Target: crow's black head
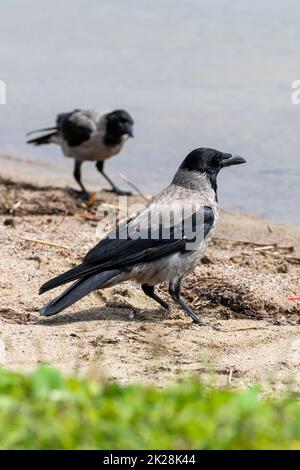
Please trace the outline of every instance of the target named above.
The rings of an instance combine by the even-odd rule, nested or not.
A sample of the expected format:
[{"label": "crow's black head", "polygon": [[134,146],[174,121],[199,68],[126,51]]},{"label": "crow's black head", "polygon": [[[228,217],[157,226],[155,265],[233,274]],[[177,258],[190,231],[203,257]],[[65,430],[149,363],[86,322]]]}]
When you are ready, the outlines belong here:
[{"label": "crow's black head", "polygon": [[217,184],[216,182],[219,171],[223,168],[228,166],[246,163],[246,160],[241,157],[240,156],[221,152],[213,149],[207,148],[201,148],[193,150],[191,153],[190,152],[183,162],[180,167],[181,170],[196,172],[206,174],[210,181],[212,186],[216,192],[217,189]]},{"label": "crow's black head", "polygon": [[130,115],[124,110],[116,110],[111,112],[106,115],[106,130],[105,143],[108,145],[116,145],[120,143],[122,135],[127,135],[133,138],[133,126],[134,122]]}]

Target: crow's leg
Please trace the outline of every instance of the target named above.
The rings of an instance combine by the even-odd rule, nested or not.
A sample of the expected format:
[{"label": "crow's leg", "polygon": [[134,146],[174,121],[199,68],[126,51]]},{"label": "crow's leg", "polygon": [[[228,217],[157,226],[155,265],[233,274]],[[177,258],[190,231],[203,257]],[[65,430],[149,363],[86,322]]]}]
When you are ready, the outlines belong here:
[{"label": "crow's leg", "polygon": [[106,174],[103,169],[104,165],[104,162],[102,161],[98,161],[96,164],[96,166],[98,170],[111,186],[112,189],[107,191],[113,192],[120,196],[129,196],[133,194],[129,191],[125,191],[118,188],[113,182]]},{"label": "crow's leg", "polygon": [[200,326],[209,326],[215,329],[219,329],[216,326],[206,322],[200,317],[196,315],[190,307],[184,302],[180,296],[181,283],[181,279],[175,281],[175,283],[170,284],[169,289],[169,293],[174,301],[178,304],[185,313],[192,318],[193,322],[199,325]]},{"label": "crow's leg", "polygon": [[80,161],[75,160],[74,172],[73,175],[76,181],[79,185],[82,190],[82,194],[83,198],[87,200],[90,198],[90,194],[86,189],[81,180],[81,168],[82,162]]},{"label": "crow's leg", "polygon": [[168,310],[171,308],[167,302],[166,302],[159,296],[154,292],[154,287],[147,284],[144,284],[141,286],[144,293],[148,296],[156,301],[164,308]]}]

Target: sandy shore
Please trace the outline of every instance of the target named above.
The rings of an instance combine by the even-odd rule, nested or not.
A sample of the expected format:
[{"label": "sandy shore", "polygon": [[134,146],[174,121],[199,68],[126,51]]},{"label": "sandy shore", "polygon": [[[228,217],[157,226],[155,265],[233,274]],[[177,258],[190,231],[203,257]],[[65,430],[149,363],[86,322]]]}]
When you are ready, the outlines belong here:
[{"label": "sandy shore", "polygon": [[[15,164],[13,160],[2,158],[0,185],[0,229],[1,249],[0,270],[0,320],[1,324],[0,362],[5,366],[16,369],[29,369],[40,363],[54,365],[67,372],[78,370],[83,373],[115,378],[122,382],[140,381],[161,384],[189,373],[222,383],[243,386],[259,381],[279,390],[293,382],[300,383],[300,302],[289,302],[287,298],[300,293],[300,229],[243,214],[235,214],[223,210],[215,240],[211,245],[202,265],[185,280],[184,296],[205,319],[221,324],[221,332],[194,325],[176,308],[170,313],[166,313],[146,297],[136,285],[130,283],[99,293],[93,293],[62,314],[49,320],[39,316],[39,309],[54,293],[38,297],[38,288],[45,281],[76,263],[97,240],[96,227],[101,217],[96,212],[97,205],[104,204],[114,207],[117,199],[109,193],[98,192],[96,205],[87,206],[66,185],[73,185],[71,179],[47,177],[47,172],[37,174],[33,164],[16,176],[14,172]],[[141,202],[140,197],[133,197],[131,203]]]}]

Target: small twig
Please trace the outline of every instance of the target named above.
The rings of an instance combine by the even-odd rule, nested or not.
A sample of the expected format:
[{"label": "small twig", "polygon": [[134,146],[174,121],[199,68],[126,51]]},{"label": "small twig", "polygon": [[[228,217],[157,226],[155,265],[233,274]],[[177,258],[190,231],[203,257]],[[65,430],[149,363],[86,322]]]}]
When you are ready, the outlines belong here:
[{"label": "small twig", "polygon": [[117,213],[119,210],[119,206],[112,204],[106,203],[102,203],[101,205],[101,209],[111,209],[116,211]]},{"label": "small twig", "polygon": [[230,368],[228,379],[228,383],[230,386],[232,382],[233,372],[234,371],[233,368]]},{"label": "small twig", "polygon": [[145,195],[130,179],[125,175],[121,173],[120,172],[120,177],[131,187],[147,202],[152,198],[150,197]]},{"label": "small twig", "polygon": [[233,239],[229,239],[214,237],[214,241],[223,243],[238,244],[254,246],[259,248],[268,250],[274,248],[281,250],[292,252],[295,250],[294,246],[280,246],[279,247],[277,243],[270,244],[254,242],[245,240]]},{"label": "small twig", "polygon": [[40,240],[28,238],[26,237],[20,237],[21,240],[29,242],[41,244],[49,246],[58,248],[65,249],[69,251],[71,251],[71,249],[70,248],[63,245],[62,245],[55,243],[47,241]]},{"label": "small twig", "polygon": [[266,251],[273,250],[275,247],[275,245],[268,245],[264,246],[256,247],[255,246],[254,251]]},{"label": "small twig", "polygon": [[147,340],[145,337],[145,336],[138,332],[134,331],[131,330],[127,328],[124,328],[121,330],[131,334],[135,336],[138,336],[138,338],[133,338],[147,344],[152,344],[152,341]]},{"label": "small twig", "polygon": [[54,228],[52,231],[52,232],[56,232],[63,224],[68,214],[68,211],[67,208],[61,219],[58,223]]},{"label": "small twig", "polygon": [[145,335],[142,334],[136,331],[134,331],[128,328],[124,328],[121,330],[132,334],[137,335],[143,338],[145,338]]},{"label": "small twig", "polygon": [[[235,239],[228,239],[215,237],[213,240],[217,242],[226,243],[236,244],[251,245],[259,247],[263,247],[267,245],[264,243],[259,243],[245,240]],[[276,247],[277,245],[275,242],[272,246]]]},{"label": "small twig", "polygon": [[83,218],[87,220],[92,221],[99,222],[99,217],[98,217],[91,213],[85,210],[86,211],[80,211],[82,212],[75,213],[75,217],[78,218]]},{"label": "small twig", "polygon": [[300,263],[300,258],[294,257],[292,257],[286,256],[284,259],[292,264],[294,264],[299,265]]}]

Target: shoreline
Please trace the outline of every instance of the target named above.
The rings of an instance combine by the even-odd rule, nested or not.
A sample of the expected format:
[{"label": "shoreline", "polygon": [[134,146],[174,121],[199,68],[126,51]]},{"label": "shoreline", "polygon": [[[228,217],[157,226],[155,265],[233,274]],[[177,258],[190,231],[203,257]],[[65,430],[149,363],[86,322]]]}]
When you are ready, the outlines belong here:
[{"label": "shoreline", "polygon": [[[0,176],[9,179],[9,178],[16,182],[28,181],[36,185],[60,187],[69,187],[75,190],[78,188],[72,174],[72,164],[69,169],[67,165],[52,163],[41,159],[37,160],[29,158],[23,158],[13,155],[0,153],[0,161],[1,167]],[[260,213],[252,213],[241,210],[234,211],[225,207],[222,209],[231,213],[241,214],[254,220],[260,220],[285,226],[288,231],[288,227],[298,228],[300,231],[300,220],[299,225],[267,217]],[[101,191],[101,189],[108,187],[99,175],[87,172],[84,176],[84,181],[91,191]],[[132,189],[117,175],[113,175],[120,186],[125,187],[125,189]],[[16,164],[19,171],[16,174]],[[220,205],[222,207],[222,201]]]}]

